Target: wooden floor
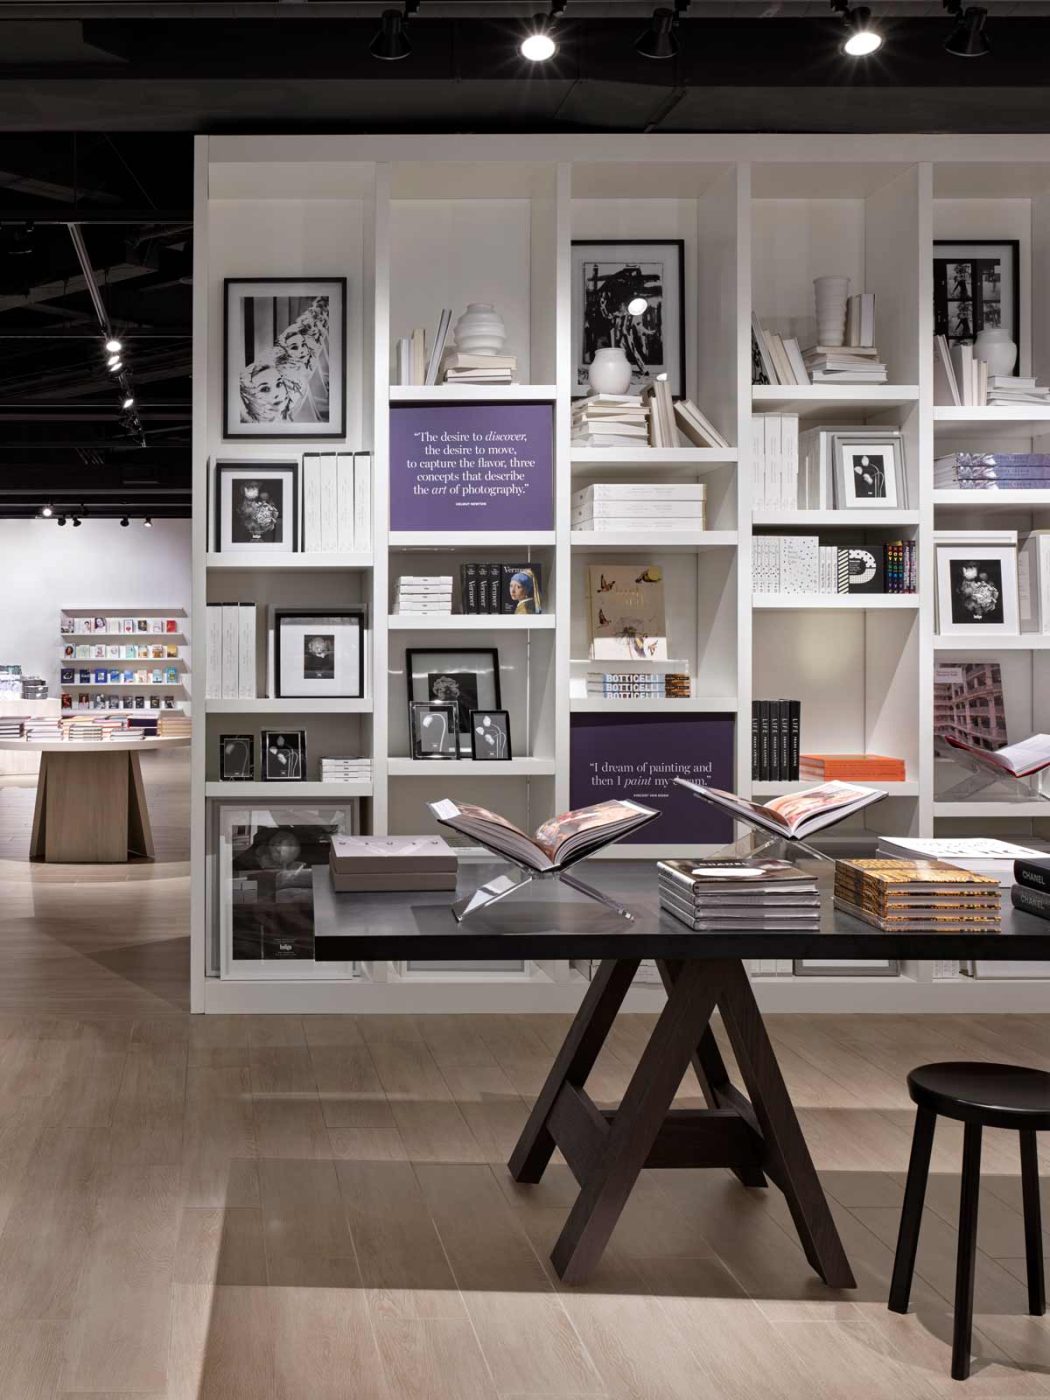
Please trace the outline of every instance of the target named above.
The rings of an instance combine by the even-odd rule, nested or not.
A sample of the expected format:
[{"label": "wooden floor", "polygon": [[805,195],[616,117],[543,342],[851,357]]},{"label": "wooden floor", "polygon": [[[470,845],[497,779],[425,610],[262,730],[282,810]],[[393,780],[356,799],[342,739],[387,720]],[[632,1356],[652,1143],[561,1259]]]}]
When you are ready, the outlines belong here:
[{"label": "wooden floor", "polygon": [[[769,1026],[861,1286],[851,1295],[829,1293],[807,1269],[778,1192],[746,1192],[724,1172],[646,1173],[590,1286],[562,1289],[546,1261],[574,1191],[563,1165],[534,1188],[516,1188],[503,1165],[566,1025],[565,1016],[189,1018],[187,1008],[185,762],[171,755],[148,766],[157,865],[80,869],[26,865],[32,789],[0,789],[0,1400],[528,1400],[612,1397],[616,1400],[914,1400],[961,1393],[948,1376],[960,1133],[939,1129],[911,1316],[891,1316],[885,1306],[912,1116],[903,1086],[906,1069],[925,1060],[959,1056],[1016,1059],[1050,1069],[1050,1017],[772,1017]],[[974,1397],[1050,1396],[1050,1319],[1027,1318],[1016,1142],[987,1132],[976,1302]],[[647,1017],[622,1017],[590,1083],[596,1099],[617,1100],[645,1037]]]}]

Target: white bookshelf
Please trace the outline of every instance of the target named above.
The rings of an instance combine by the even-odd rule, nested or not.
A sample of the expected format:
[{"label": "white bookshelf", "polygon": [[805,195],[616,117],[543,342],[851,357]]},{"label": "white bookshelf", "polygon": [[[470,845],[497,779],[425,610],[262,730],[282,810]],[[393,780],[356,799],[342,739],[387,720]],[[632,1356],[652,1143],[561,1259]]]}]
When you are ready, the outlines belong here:
[{"label": "white bookshelf", "polygon": [[[210,600],[366,603],[370,613],[370,683],[367,702],[210,701],[195,708],[193,761],[193,1006],[200,1011],[563,1010],[577,1004],[583,985],[567,964],[518,979],[399,979],[390,968],[366,967],[361,978],[239,980],[210,976],[213,805],[220,801],[342,801],[359,795],[363,822],[379,834],[423,827],[426,800],[447,794],[484,803],[530,827],[568,805],[571,714],[736,714],[735,789],[749,794],[751,698],[787,695],[802,700],[803,748],[902,756],[908,781],[886,785],[886,800],[849,823],[841,845],[873,841],[877,833],[1035,835],[1050,833],[1041,805],[935,801],[952,784],[933,756],[933,671],[938,658],[997,655],[1003,667],[1013,733],[1050,728],[1050,649],[1043,637],[1004,638],[980,649],[935,635],[932,529],[994,511],[997,525],[1050,524],[1050,493],[955,493],[932,490],[933,456],[959,447],[1035,443],[1050,431],[1045,408],[947,409],[932,404],[932,247],[934,238],[1017,237],[1021,245],[1021,373],[1050,374],[1050,152],[1041,136],[616,136],[218,136],[197,138],[194,294],[194,619]],[[573,238],[682,238],[685,249],[686,390],[733,445],[730,449],[587,449],[569,441],[572,390],[570,256]],[[492,533],[389,532],[387,484],[389,406],[467,403],[550,402],[555,412],[556,511],[553,530]],[[345,274],[350,312],[347,443],[224,443],[221,436],[222,277]],[[205,526],[209,459],[271,459],[345,447],[371,449],[375,468],[373,553],[281,557],[265,564],[209,553]],[[900,427],[908,454],[909,508],[895,511],[751,513],[751,418],[784,409],[806,421]],[[408,757],[403,650],[422,632],[499,647],[516,757],[510,763],[418,762]],[[586,696],[584,576],[604,551],[664,565],[672,670],[688,669],[694,690],[689,701],[618,701]],[[905,531],[919,543],[920,592],[905,597],[752,596],[751,539],[755,528]],[[751,386],[751,310],[771,329],[805,338],[812,319],[812,278],[833,270],[877,295],[877,343],[894,382],[876,386]],[[1035,1009],[1046,987],[933,979],[930,964],[916,964],[898,978],[758,978],[759,1000],[772,1010],[861,1011]],[[497,303],[524,382],[511,386],[399,386],[390,384],[390,340],[474,299]],[[463,559],[514,557],[543,560],[549,611],[534,619],[392,615],[393,582],[401,571],[455,571]],[[367,785],[217,783],[213,750],[217,733],[280,725],[306,727],[311,751],[335,753],[343,738],[373,758]],[[706,531],[623,536],[571,530],[570,492],[592,481],[703,481],[707,489]],[[637,858],[701,853],[674,842],[621,848]],[[637,987],[632,1005],[659,1006],[659,990]],[[753,792],[763,799],[792,785],[761,784]]]}]

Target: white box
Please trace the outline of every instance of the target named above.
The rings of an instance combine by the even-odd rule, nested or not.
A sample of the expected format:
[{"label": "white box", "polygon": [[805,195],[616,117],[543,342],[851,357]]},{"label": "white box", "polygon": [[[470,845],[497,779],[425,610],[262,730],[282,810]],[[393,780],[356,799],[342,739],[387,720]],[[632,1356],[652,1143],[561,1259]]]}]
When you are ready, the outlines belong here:
[{"label": "white box", "polygon": [[367,553],[372,550],[372,461],[371,454],[367,452],[354,453],[354,507],[353,548],[356,552]]},{"label": "white box", "polygon": [[304,552],[309,553],[320,552],[321,524],[320,460],[319,454],[311,453],[303,456],[303,529],[301,545]]},{"label": "white box", "polygon": [[256,608],[254,603],[239,604],[238,659],[238,698],[256,698]]},{"label": "white box", "polygon": [[205,688],[206,698],[222,698],[222,605],[207,605],[206,654],[206,679]]},{"label": "white box", "polygon": [[240,604],[221,604],[222,620],[221,649],[221,699],[239,699],[239,654]]},{"label": "white box", "polygon": [[351,454],[338,454],[336,458],[337,493],[337,510],[336,549],[341,553],[349,553],[355,550],[354,533],[354,460]]},{"label": "white box", "polygon": [[338,504],[337,459],[336,454],[328,453],[320,457],[321,479],[321,514],[320,549],[322,553],[335,553],[338,547]]}]

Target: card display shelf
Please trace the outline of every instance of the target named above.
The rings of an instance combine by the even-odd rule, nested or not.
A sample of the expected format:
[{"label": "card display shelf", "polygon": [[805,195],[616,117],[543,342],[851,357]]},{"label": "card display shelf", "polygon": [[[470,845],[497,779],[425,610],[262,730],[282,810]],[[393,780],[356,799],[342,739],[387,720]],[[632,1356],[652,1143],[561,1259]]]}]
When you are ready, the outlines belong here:
[{"label": "card display shelf", "polygon": [[253,698],[210,698],[206,700],[206,711],[211,714],[340,714],[353,715],[370,714],[374,711],[371,697],[359,698],[287,698],[257,697]]},{"label": "card display shelf", "polygon": [[556,617],[550,613],[522,616],[491,614],[405,614],[390,614],[387,619],[388,629],[399,631],[506,631],[553,630],[556,626]]},{"label": "card display shelf", "polygon": [[222,781],[208,780],[205,785],[205,796],[227,800],[265,800],[269,804],[278,806],[299,800],[329,800],[334,801],[372,797],[373,787],[372,781],[356,783],[307,781]]},{"label": "card display shelf", "polygon": [[508,385],[442,384],[430,386],[410,386],[391,385],[389,393],[391,403],[426,403],[435,404],[464,402],[487,403],[512,402],[537,402],[554,401],[558,395],[557,385],[548,384],[514,384]]},{"label": "card display shelf", "polygon": [[641,553],[695,553],[702,550],[736,548],[738,541],[738,532],[734,530],[689,531],[685,530],[661,531],[589,531],[573,530],[571,534],[572,548],[582,552],[599,553],[606,551]]},{"label": "card display shelf", "polygon": [[75,644],[92,643],[102,638],[109,642],[121,641],[127,645],[133,642],[164,642],[174,645],[186,645],[186,637],[184,633],[142,632],[121,632],[65,633],[60,632],[59,637],[64,645],[71,641]]},{"label": "card display shelf", "polygon": [[1023,634],[984,638],[952,635],[946,636],[935,635],[933,639],[936,652],[959,652],[985,654],[1002,651],[1038,651],[1050,649],[1050,635],[1039,633],[1025,633]]},{"label": "card display shelf", "polygon": [[432,760],[420,760],[400,756],[388,758],[387,765],[389,776],[434,779],[461,777],[549,777],[556,773],[555,759],[524,757],[501,761],[473,760],[468,757]]},{"label": "card display shelf", "polygon": [[755,509],[752,514],[753,526],[774,526],[795,529],[834,527],[855,530],[870,528],[917,526],[920,521],[920,511],[908,509],[842,509],[782,511],[767,509]]},{"label": "card display shelf", "polygon": [[752,403],[756,412],[784,412],[797,413],[801,419],[816,419],[836,410],[878,411],[910,406],[919,400],[919,387],[915,385],[873,384],[821,384],[804,385],[752,385]]},{"label": "card display shelf", "polygon": [[758,593],[753,596],[753,606],[755,610],[787,610],[802,611],[825,610],[868,611],[891,610],[914,610],[919,608],[919,594],[834,594],[820,595]]},{"label": "card display shelf", "polygon": [[136,690],[175,690],[184,688],[184,682],[77,682],[66,682],[65,689],[70,690],[115,690],[119,689]]},{"label": "card display shelf", "polygon": [[246,554],[210,552],[206,557],[206,567],[211,570],[330,572],[348,570],[367,570],[373,567],[373,553],[275,553],[265,559]]},{"label": "card display shelf", "polygon": [[390,550],[424,550],[428,552],[439,552],[446,549],[453,550],[482,549],[488,551],[498,548],[527,549],[531,547],[554,546],[557,538],[554,530],[528,532],[504,531],[392,531],[389,535]]}]

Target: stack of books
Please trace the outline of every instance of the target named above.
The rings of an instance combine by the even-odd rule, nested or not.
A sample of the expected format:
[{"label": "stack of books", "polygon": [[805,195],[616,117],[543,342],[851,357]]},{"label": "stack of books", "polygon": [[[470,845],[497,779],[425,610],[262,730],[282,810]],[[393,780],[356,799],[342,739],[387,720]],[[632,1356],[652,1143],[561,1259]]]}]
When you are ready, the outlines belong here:
[{"label": "stack of books", "polygon": [[818,536],[798,535],[782,536],[754,535],[752,542],[754,593],[821,595],[862,593],[867,594],[911,594],[917,591],[916,541],[905,540],[854,546],[822,545]]},{"label": "stack of books", "polygon": [[887,367],[878,357],[878,350],[874,347],[827,347],[817,345],[804,351],[804,361],[812,383],[845,383],[874,384],[887,382]]},{"label": "stack of books", "polygon": [[665,484],[661,483],[624,484],[606,483],[588,486],[573,493],[571,522],[573,530],[624,532],[635,534],[673,530],[702,531],[705,527],[706,486],[702,483]]},{"label": "stack of books", "polygon": [[1007,406],[1015,404],[1050,404],[1050,388],[1038,385],[1034,377],[989,375],[987,362],[976,357],[974,343],[950,344],[945,335],[937,335],[934,339],[934,401],[936,405],[953,406]]},{"label": "stack of books", "polygon": [[543,579],[543,565],[538,561],[515,563],[488,561],[477,562],[469,561],[460,564],[461,611],[466,614],[538,615],[544,611]]},{"label": "stack of books", "polygon": [[320,778],[322,783],[366,783],[371,781],[372,775],[371,758],[358,756],[329,756],[321,758]]},{"label": "stack of books", "polygon": [[142,737],[143,730],[132,730],[124,716],[106,715],[79,715],[63,720],[62,724],[64,738],[70,741],[85,741],[96,742],[114,739],[133,739]]},{"label": "stack of books", "polygon": [[23,730],[25,740],[32,742],[54,742],[62,739],[62,723],[59,717],[30,717],[25,720]]},{"label": "stack of books", "polygon": [[442,362],[442,372],[445,383],[510,384],[517,381],[517,356],[496,354],[490,355],[474,354],[456,350],[446,355]]},{"label": "stack of books", "polygon": [[795,699],[777,699],[773,700],[753,700],[752,705],[752,780],[763,782],[792,782],[800,779],[799,758],[801,711],[801,702]]},{"label": "stack of books", "polygon": [[623,672],[588,672],[586,678],[587,697],[619,699],[660,699],[691,698],[691,680],[689,675],[683,673]]},{"label": "stack of books", "polygon": [[877,857],[908,860],[923,859],[942,860],[970,872],[993,877],[1004,888],[1009,888],[1015,880],[1015,861],[1046,861],[1050,855],[1049,849],[1037,849],[990,837],[916,838],[879,835],[876,851]]},{"label": "stack of books", "polygon": [[815,878],[787,861],[706,860],[701,862],[675,859],[658,862],[659,895],[661,908],[695,931],[713,932],[746,929],[817,932],[820,926],[820,899]]},{"label": "stack of books", "polygon": [[305,453],[302,460],[302,549],[303,553],[368,552],[372,546],[372,472],[371,455],[367,450],[341,453]]},{"label": "stack of books", "polygon": [[752,314],[752,379],[755,384],[784,385],[804,385],[810,382],[808,370],[797,338],[791,337],[786,338],[763,328],[757,314]]},{"label": "stack of books", "polygon": [[23,718],[19,716],[6,716],[0,715],[0,739],[21,739],[23,735]]},{"label": "stack of books", "polygon": [[158,737],[189,737],[191,733],[191,720],[184,712],[174,712],[162,713],[157,717],[156,728]]},{"label": "stack of books", "polygon": [[1040,853],[1032,852],[1015,859],[1013,867],[1014,882],[1011,886],[1011,902],[1013,907],[1050,921],[1050,860]]},{"label": "stack of books", "polygon": [[905,782],[905,763],[903,759],[871,754],[825,754],[809,753],[800,755],[800,779],[822,781],[834,779],[846,781],[887,782]]},{"label": "stack of books", "polygon": [[797,414],[766,413],[754,415],[752,419],[752,463],[753,483],[752,504],[755,509],[793,511],[799,508],[799,420]]},{"label": "stack of books", "polygon": [[595,394],[575,401],[572,408],[572,441],[578,445],[590,447],[645,447],[650,441],[649,409],[640,395]]},{"label": "stack of books", "polygon": [[402,576],[398,578],[395,609],[396,614],[444,615],[451,614],[453,580],[451,575],[443,576]]},{"label": "stack of books", "polygon": [[835,907],[885,932],[904,931],[1000,931],[1001,922],[1000,884],[994,877],[978,874],[940,860],[901,860],[873,858],[836,861],[835,882]]},{"label": "stack of books", "polygon": [[1018,490],[1050,489],[1050,454],[1042,453],[955,452],[937,457],[934,463],[934,486],[941,489]]},{"label": "stack of books", "polygon": [[[702,448],[729,448],[730,444],[726,439],[692,400],[684,399],[674,402],[674,416],[677,429],[695,446]],[[677,446],[673,439],[669,446]]]},{"label": "stack of books", "polygon": [[425,890],[455,891],[457,882],[457,859],[455,851],[440,836],[416,836],[390,837],[333,835],[329,852],[330,873],[333,889],[338,892],[412,891]]},{"label": "stack of books", "polygon": [[987,402],[989,406],[1008,406],[1016,403],[1025,404],[1041,404],[1050,403],[1050,388],[1037,385],[1035,377],[1005,376],[989,376],[987,383]]}]

